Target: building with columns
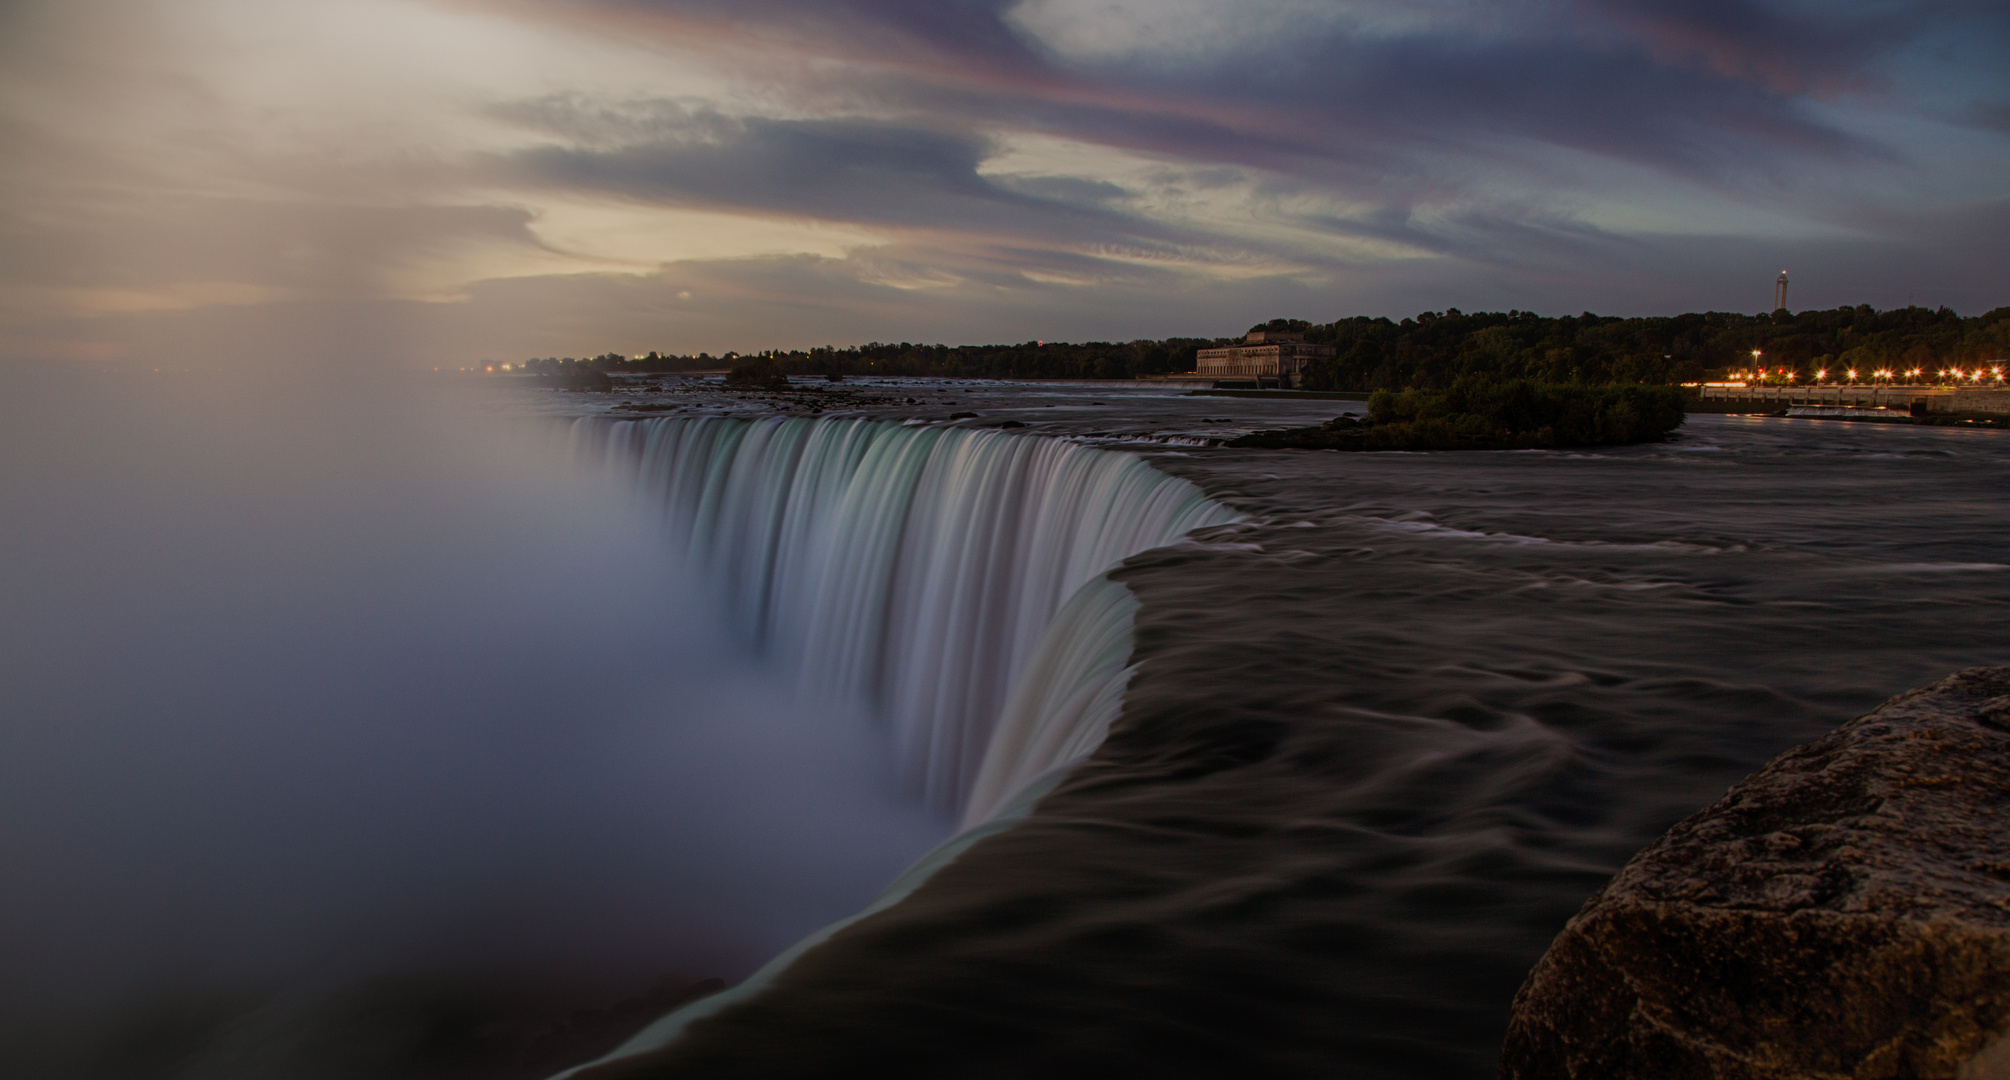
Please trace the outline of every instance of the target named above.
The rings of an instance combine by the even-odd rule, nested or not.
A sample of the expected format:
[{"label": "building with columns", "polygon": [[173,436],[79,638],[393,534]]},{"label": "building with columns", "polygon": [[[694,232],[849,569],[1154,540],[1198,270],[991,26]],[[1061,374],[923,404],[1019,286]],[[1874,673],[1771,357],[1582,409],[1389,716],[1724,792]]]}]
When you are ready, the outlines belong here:
[{"label": "building with columns", "polygon": [[1313,360],[1335,356],[1335,348],[1329,345],[1306,344],[1302,333],[1291,331],[1257,330],[1248,333],[1243,344],[1228,347],[1198,350],[1196,360],[1196,375],[1220,379],[1271,383],[1284,387],[1295,385]]}]

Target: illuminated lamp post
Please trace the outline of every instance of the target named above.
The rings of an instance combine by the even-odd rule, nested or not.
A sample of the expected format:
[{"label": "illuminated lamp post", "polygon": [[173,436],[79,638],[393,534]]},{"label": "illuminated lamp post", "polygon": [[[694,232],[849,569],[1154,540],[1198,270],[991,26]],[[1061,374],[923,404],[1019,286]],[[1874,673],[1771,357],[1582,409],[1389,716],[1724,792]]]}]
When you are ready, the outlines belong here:
[{"label": "illuminated lamp post", "polygon": [[1858,373],[1856,369],[1851,369],[1846,372],[1846,376],[1849,383],[1853,384],[1857,381]]}]

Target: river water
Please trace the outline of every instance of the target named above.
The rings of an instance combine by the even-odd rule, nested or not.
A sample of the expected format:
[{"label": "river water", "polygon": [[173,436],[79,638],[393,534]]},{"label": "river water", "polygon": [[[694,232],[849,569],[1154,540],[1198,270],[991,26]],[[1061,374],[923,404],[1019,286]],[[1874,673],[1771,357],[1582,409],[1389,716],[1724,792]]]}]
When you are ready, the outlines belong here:
[{"label": "river water", "polygon": [[[604,1075],[829,1075],[856,1068],[894,1076],[1023,1076],[1051,1070],[1213,1076],[1489,1077],[1514,989],[1564,921],[1629,855],[1777,753],[1954,668],[2010,660],[2003,633],[2010,610],[2010,444],[1999,433],[1753,417],[1696,416],[1666,444],[1601,451],[1378,455],[1140,447],[1159,468],[1192,481],[1248,519],[1133,558],[1115,575],[1136,593],[1136,675],[1109,740],[1017,826],[974,847],[899,906],[849,926],[750,1001],[690,1027],[680,1042]],[[1158,398],[1120,403],[1158,438],[1259,409],[1329,415],[1346,405]],[[964,395],[985,421],[1047,406],[1005,389]],[[1077,436],[1111,425],[1058,419],[1041,426]]]},{"label": "river water", "polygon": [[[986,688],[993,709],[1007,668],[1099,680],[1070,707],[1110,737],[1014,824],[999,823],[900,902],[860,919],[671,1043],[590,1076],[1022,1076],[1045,1071],[1258,1076],[1487,1077],[1518,982],[1571,912],[1634,851],[1776,753],[1954,668],[2002,661],[2010,591],[2010,442],[2000,432],[1700,415],[1665,444],[1586,453],[1353,454],[1228,450],[1203,444],[1253,428],[1315,422],[1359,403],[1115,387],[878,381],[848,399],[661,389],[604,397],[482,386],[474,393],[63,376],[12,382],[4,401],[6,594],[0,809],[3,1073],[86,1077],[529,1077],[612,1044],[597,1036],[548,1059],[523,1052],[556,1015],[637,991],[654,975],[739,978],[810,929],[860,909],[882,882],[957,826],[901,778],[916,728],[804,681],[815,649],[862,646],[827,627],[832,585],[880,572],[851,547],[790,546],[845,515],[787,513],[808,446],[870,474],[864,445],[922,450],[1007,494],[985,498],[913,457],[908,494],[852,515],[886,563],[888,623],[955,663],[884,654],[834,665],[861,687]],[[639,447],[644,426],[776,448],[687,480],[616,488],[510,417],[591,417]],[[1191,519],[1216,522],[1115,570],[1129,594],[1094,610],[1060,595],[1096,570],[983,554],[966,540],[1159,544]],[[1031,655],[1021,627],[994,638],[940,621],[964,592],[1009,609],[1083,613],[1082,657]],[[1101,654],[1129,635],[1135,669],[1118,710]],[[900,566],[915,545],[895,520],[926,521],[942,572]],[[792,607],[814,612],[794,650],[754,647]],[[1083,454],[1096,447],[1132,453],[1215,500],[1217,514],[1130,460]],[[1161,518],[1082,525],[1102,505],[1148,507]],[[720,417],[771,423],[757,439],[719,433]],[[68,1027],[21,1032],[60,1000]]]}]

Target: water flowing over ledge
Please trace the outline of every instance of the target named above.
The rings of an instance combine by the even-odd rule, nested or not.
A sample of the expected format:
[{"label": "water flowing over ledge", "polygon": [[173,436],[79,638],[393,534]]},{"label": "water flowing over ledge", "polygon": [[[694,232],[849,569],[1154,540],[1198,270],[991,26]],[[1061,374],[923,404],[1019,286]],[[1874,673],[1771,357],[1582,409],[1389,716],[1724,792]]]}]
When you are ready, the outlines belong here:
[{"label": "water flowing over ledge", "polygon": [[671,418],[616,422],[584,417],[571,428],[574,448],[633,470],[646,497],[663,499],[682,554],[720,577],[726,596],[768,650],[801,672],[805,692],[852,695],[892,723],[904,770],[934,807],[962,810],[961,831],[909,868],[864,910],[807,936],[736,987],[685,1006],[652,1024],[602,1061],[656,1050],[676,1040],[688,1024],[755,995],[806,952],[854,922],[897,904],[972,845],[1021,819],[1075,762],[1095,749],[1118,714],[1130,676],[1131,628],[1138,605],[1127,588],[1103,575],[1131,555],[1171,543],[1194,529],[1239,519],[1189,482],[1162,474],[1137,457],[1053,439],[862,420]]},{"label": "water flowing over ledge", "polygon": [[799,674],[807,695],[860,702],[891,725],[902,773],[931,807],[975,824],[1038,776],[1095,748],[1122,698],[1134,601],[1101,575],[1131,555],[1172,542],[1193,529],[1236,519],[1192,484],[1159,472],[1134,455],[999,431],[906,425],[852,418],[790,419],[659,418],[621,423],[589,418],[574,423],[575,442],[633,470],[647,497],[664,499],[675,539],[694,564],[713,574],[766,651]]}]

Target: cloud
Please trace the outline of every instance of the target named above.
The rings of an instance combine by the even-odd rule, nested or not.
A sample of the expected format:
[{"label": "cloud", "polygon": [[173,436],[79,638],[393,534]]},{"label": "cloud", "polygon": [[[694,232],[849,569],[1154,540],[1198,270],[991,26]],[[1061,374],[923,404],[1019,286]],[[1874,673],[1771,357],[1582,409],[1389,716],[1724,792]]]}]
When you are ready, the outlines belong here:
[{"label": "cloud", "polygon": [[[204,310],[260,339],[280,313],[389,311],[433,350],[474,350],[508,324],[533,354],[578,354],[580,337],[675,348],[747,347],[675,295],[735,296],[758,326],[792,328],[782,344],[892,335],[903,318],[959,341],[1050,312],[1096,336],[1146,331],[1147,315],[1233,308],[1193,298],[1263,288],[1399,313],[1496,294],[1523,308],[1576,310],[1614,293],[1611,276],[1663,283],[1667,298],[1711,295],[1713,282],[1668,279],[1673,244],[1858,245],[1855,251],[1934,251],[1929,218],[2003,195],[2010,133],[1989,48],[2006,30],[2001,14],[1965,0],[1895,0],[1839,13],[1788,0],[1416,0],[979,0],[975,2],[751,0],[363,0],[339,21],[308,0],[152,0],[123,30],[88,0],[75,7],[35,1],[1,12],[0,269],[11,348],[95,355],[122,346],[132,326],[190,326]],[[1947,279],[2002,281],[2000,258],[1957,245],[1941,256]],[[624,297],[597,324],[535,296]],[[494,320],[483,299],[501,290],[548,322]],[[1521,273],[1529,287],[1475,285]]]},{"label": "cloud", "polygon": [[[632,124],[638,140],[615,146],[543,145],[509,154],[504,179],[531,186],[590,190],[644,201],[759,209],[787,215],[905,224],[931,224],[987,218],[1037,201],[992,186],[976,174],[987,148],[984,139],[968,134],[862,120],[784,120],[726,117],[710,111],[683,111],[667,103],[647,103],[649,121]],[[575,129],[555,102],[534,105],[547,128],[567,135]],[[602,108],[577,127],[593,141],[604,141],[608,110]]]},{"label": "cloud", "polygon": [[1876,63],[1959,6],[1934,2],[1855,9],[1833,7],[1799,8],[1756,0],[1583,0],[1583,10],[1634,36],[1645,51],[1660,63],[1697,66],[1721,78],[1756,84],[1785,96],[1810,92],[1831,93],[1863,87],[1876,81]]}]

